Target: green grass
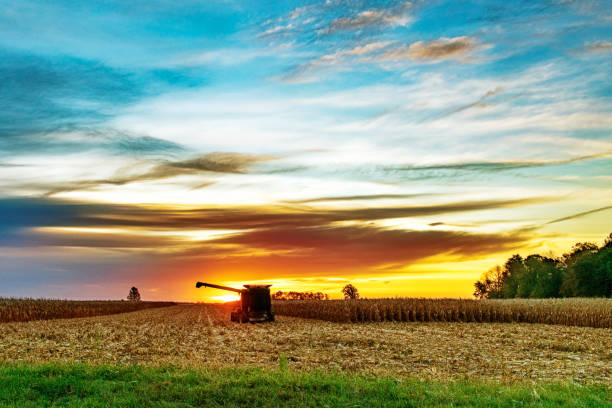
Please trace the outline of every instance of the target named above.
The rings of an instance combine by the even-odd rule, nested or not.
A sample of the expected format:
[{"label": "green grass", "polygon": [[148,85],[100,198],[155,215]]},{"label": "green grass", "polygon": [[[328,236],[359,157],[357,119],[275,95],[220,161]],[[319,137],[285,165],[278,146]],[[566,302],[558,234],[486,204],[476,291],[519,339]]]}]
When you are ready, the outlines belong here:
[{"label": "green grass", "polygon": [[612,388],[601,385],[582,385],[565,383],[515,384],[509,385],[468,381],[448,382],[422,381],[413,379],[401,380],[337,374],[315,373],[300,373],[284,369],[277,370],[249,369],[183,369],[175,367],[125,366],[101,366],[81,364],[0,364],[0,407],[216,407],[220,406],[271,407],[458,407],[466,406],[495,407],[612,407]]}]

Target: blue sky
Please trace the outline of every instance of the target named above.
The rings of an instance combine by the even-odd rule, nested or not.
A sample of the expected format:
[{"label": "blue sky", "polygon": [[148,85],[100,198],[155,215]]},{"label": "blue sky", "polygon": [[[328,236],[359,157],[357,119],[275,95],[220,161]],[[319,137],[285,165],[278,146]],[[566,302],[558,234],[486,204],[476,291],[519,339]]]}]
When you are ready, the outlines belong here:
[{"label": "blue sky", "polygon": [[[469,296],[471,283],[485,270],[512,252],[551,251],[559,255],[577,240],[601,241],[612,230],[609,222],[612,184],[612,5],[602,1],[445,2],[331,1],[313,2],[127,2],[0,1],[0,232],[0,276],[5,282],[0,291],[3,296],[117,297],[125,285],[140,284],[150,298],[162,298],[161,284],[176,268],[184,268],[165,296],[193,299],[199,295],[182,290],[195,276],[228,281],[268,280],[281,287],[332,290],[331,282],[360,282],[372,296],[393,294],[386,282],[397,280],[397,295]],[[364,254],[361,261],[339,266],[330,249],[345,257],[342,242]],[[427,248],[410,248],[416,238],[432,242]],[[367,246],[375,238],[387,244]],[[575,214],[571,220],[549,223]]]}]

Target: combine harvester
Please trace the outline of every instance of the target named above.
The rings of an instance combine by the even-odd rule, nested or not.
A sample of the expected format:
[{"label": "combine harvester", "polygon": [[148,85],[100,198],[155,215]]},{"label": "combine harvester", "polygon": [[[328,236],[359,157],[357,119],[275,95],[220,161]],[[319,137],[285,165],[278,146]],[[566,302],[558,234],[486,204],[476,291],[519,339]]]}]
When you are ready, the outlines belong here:
[{"label": "combine harvester", "polygon": [[243,323],[256,323],[270,321],[274,321],[274,315],[271,309],[270,285],[244,285],[245,289],[237,289],[229,287],[201,282],[196,282],[196,288],[204,287],[208,287],[235,292],[240,294],[241,299],[239,305],[235,310],[231,312],[231,321]]}]

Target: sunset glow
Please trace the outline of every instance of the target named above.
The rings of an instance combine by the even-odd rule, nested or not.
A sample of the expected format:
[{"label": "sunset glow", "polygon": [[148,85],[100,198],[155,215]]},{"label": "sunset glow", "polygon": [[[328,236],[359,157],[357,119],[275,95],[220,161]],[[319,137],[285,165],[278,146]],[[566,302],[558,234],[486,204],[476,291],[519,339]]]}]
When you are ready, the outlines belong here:
[{"label": "sunset glow", "polygon": [[214,302],[223,302],[223,303],[236,301],[240,300],[240,296],[238,295],[222,295],[218,296],[213,296],[209,298]]},{"label": "sunset glow", "polygon": [[153,2],[138,16],[127,3],[108,1],[104,5],[32,1],[0,6],[2,92],[0,105],[0,296],[118,299],[135,285],[146,300],[231,301],[239,297],[215,289],[194,287],[197,280],[239,287],[246,283],[273,284],[272,290],[321,291],[339,299],[343,285],[353,283],[364,297],[471,297],[476,278],[514,253],[563,254],[577,241],[601,243],[612,230],[612,136],[610,3],[530,2],[516,9],[512,3],[398,2]]}]

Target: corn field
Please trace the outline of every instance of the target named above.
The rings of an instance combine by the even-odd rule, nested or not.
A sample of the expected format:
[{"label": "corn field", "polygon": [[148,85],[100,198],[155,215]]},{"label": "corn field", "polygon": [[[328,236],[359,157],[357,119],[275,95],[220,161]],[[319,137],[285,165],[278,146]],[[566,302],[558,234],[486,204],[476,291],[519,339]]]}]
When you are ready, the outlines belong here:
[{"label": "corn field", "polygon": [[80,301],[64,300],[0,298],[0,323],[13,322],[20,322],[36,320],[59,319],[66,318],[87,317],[120,313],[136,311],[145,309],[170,306],[175,305],[175,302],[153,302],[105,301]]},{"label": "corn field", "polygon": [[175,306],[143,310],[138,312],[74,319],[40,320],[31,322],[0,323],[0,363],[16,363],[81,362],[91,364],[122,365],[143,364],[161,366],[234,368],[244,366],[278,369],[284,356],[288,367],[294,370],[338,371],[399,378],[404,377],[445,381],[477,378],[488,381],[552,381],[612,384],[612,329],[588,327],[493,323],[469,324],[448,322],[416,323],[375,322],[367,323],[339,323],[277,315],[276,322],[261,324],[241,324],[230,321],[231,305],[193,304],[180,304]]},{"label": "corn field", "polygon": [[335,300],[325,301],[310,300],[300,301],[273,301],[273,309],[276,314],[289,316],[318,319],[335,322],[376,322],[387,321],[410,322],[497,322],[520,323],[536,323],[605,328],[612,328],[612,299],[590,298],[478,300],[464,299],[391,298],[384,299]]}]

